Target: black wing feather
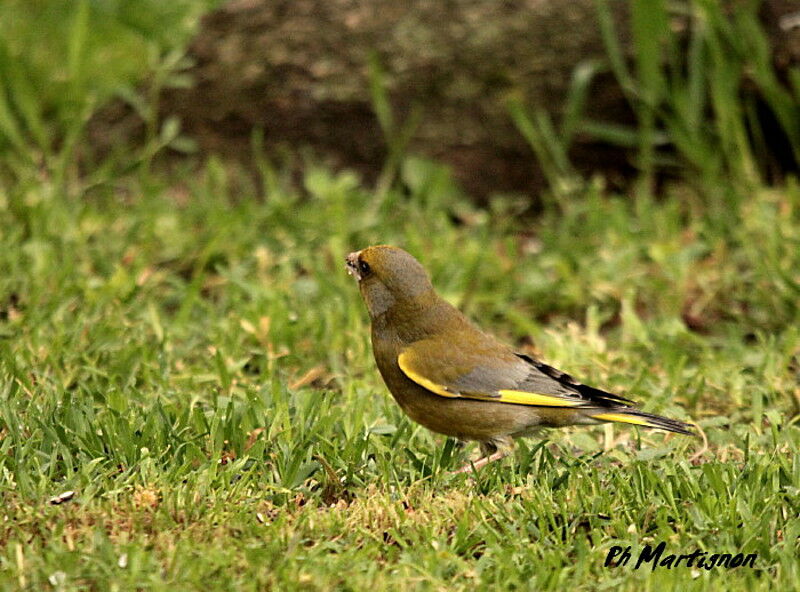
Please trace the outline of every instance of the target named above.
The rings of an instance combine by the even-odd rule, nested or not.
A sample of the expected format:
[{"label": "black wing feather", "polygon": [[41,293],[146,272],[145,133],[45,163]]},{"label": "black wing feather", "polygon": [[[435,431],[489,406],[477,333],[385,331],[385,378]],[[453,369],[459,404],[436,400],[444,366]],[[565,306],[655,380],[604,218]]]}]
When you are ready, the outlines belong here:
[{"label": "black wing feather", "polygon": [[525,354],[515,352],[515,355],[527,362],[537,370],[561,384],[578,392],[590,402],[602,407],[615,407],[633,405],[637,405],[634,401],[615,394],[580,383],[568,374],[553,367],[543,363]]}]

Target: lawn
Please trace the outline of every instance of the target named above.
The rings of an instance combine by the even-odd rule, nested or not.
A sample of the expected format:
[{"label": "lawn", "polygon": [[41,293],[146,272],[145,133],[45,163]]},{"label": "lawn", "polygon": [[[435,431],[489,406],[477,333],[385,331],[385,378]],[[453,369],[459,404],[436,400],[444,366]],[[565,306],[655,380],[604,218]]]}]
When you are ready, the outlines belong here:
[{"label": "lawn", "polygon": [[[0,586],[9,589],[311,589],[525,587],[675,587],[791,588],[799,577],[800,435],[797,424],[799,339],[796,274],[800,266],[800,189],[757,191],[721,220],[686,210],[678,196],[648,203],[588,191],[553,214],[521,222],[504,201],[480,210],[441,184],[420,183],[411,195],[391,190],[380,201],[351,174],[311,169],[301,191],[275,184],[262,199],[251,186],[232,190],[224,169],[212,163],[200,175],[129,181],[73,199],[59,199],[43,181],[20,198],[8,194],[0,211],[1,320],[0,480],[5,516],[0,526]],[[469,453],[411,423],[389,397],[371,360],[366,313],[342,259],[349,250],[377,242],[399,243],[421,257],[442,294],[503,338],[584,379],[641,400],[645,409],[697,422],[704,437],[690,438],[618,426],[551,431],[519,444],[516,454],[473,477],[449,474]],[[612,546],[640,548],[663,541],[669,553],[757,553],[755,569],[606,568],[603,563]],[[437,166],[411,160],[406,173],[416,179],[441,176]],[[73,499],[56,505],[50,498],[74,491]]]},{"label": "lawn", "polygon": [[[461,192],[441,165],[406,154],[393,182],[378,190],[357,176],[308,162],[299,185],[288,172],[260,157],[255,175],[211,157],[166,167],[150,166],[149,159],[82,172],[73,160],[81,145],[45,150],[47,129],[41,143],[23,155],[20,136],[0,146],[0,590],[322,590],[407,589],[746,590],[797,589],[800,571],[800,184],[791,176],[778,185],[702,172],[668,181],[657,195],[645,189],[618,196],[597,178],[551,198],[535,216],[522,198],[497,197],[480,206]],[[343,262],[347,252],[378,242],[400,245],[421,259],[440,293],[488,331],[587,382],[640,401],[645,410],[696,423],[697,438],[616,425],[552,430],[519,442],[515,454],[471,476],[450,473],[478,451],[419,428],[401,413],[384,386],[372,360],[367,313]],[[722,567],[634,565],[642,551],[662,543],[667,554],[756,554],[751,566]],[[605,565],[608,555],[630,547],[631,561],[618,567]]]}]

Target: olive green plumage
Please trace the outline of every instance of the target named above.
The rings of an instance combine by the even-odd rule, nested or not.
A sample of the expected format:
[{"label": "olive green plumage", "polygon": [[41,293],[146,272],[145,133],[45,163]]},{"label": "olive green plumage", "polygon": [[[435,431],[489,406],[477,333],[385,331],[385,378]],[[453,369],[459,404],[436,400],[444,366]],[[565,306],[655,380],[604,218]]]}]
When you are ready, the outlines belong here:
[{"label": "olive green plumage", "polygon": [[352,253],[346,259],[348,271],[356,277],[370,316],[373,352],[379,370],[388,388],[404,412],[415,421],[436,432],[461,439],[480,441],[485,463],[506,454],[514,437],[526,435],[541,427],[560,427],[576,424],[595,424],[610,421],[628,423],[685,434],[692,434],[689,424],[636,410],[630,400],[577,382],[568,375],[525,355],[515,353],[511,348],[475,327],[463,314],[436,294],[425,270],[417,260],[402,249],[381,244]]}]

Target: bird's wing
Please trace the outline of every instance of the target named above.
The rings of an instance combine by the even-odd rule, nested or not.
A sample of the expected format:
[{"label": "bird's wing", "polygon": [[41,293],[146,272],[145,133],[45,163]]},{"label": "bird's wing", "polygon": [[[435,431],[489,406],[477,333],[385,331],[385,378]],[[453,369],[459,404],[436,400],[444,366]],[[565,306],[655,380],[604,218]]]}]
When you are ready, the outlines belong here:
[{"label": "bird's wing", "polygon": [[[619,407],[635,404],[628,399],[579,383],[567,374],[523,354],[517,354],[485,336],[490,340],[456,339],[445,342],[437,338],[418,341],[405,348],[398,357],[398,364],[403,373],[415,383],[440,396],[452,398],[465,398],[537,406],[575,408]],[[470,345],[459,345],[464,342]]]}]

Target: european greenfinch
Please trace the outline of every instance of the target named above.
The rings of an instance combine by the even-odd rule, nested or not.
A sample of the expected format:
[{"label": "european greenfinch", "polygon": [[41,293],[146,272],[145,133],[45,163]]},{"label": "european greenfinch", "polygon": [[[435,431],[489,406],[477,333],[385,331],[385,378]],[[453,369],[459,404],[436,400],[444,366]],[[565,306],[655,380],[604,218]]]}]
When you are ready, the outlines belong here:
[{"label": "european greenfinch", "polygon": [[482,458],[456,471],[463,472],[479,468],[510,453],[515,437],[530,435],[540,428],[617,422],[691,435],[690,424],[637,410],[634,402],[621,396],[580,383],[567,374],[513,349],[477,328],[457,309],[437,295],[424,268],[412,255],[397,247],[378,245],[351,253],[346,258],[347,269],[357,280],[371,320],[371,337],[374,357],[383,380],[401,408],[411,419],[435,432],[459,439],[479,441]]}]

